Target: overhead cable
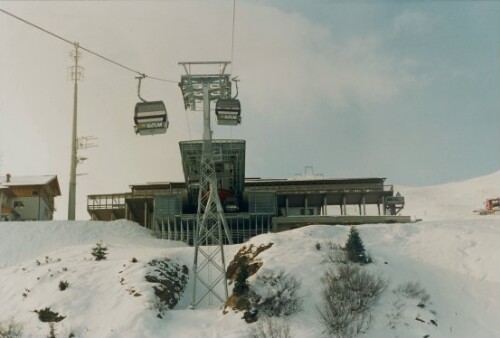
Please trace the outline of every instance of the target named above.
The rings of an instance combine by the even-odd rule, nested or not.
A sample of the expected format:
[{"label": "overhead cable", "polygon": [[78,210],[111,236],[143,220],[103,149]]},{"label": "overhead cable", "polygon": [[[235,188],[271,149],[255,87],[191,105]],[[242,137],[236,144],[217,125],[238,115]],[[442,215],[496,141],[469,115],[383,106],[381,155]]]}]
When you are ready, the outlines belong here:
[{"label": "overhead cable", "polygon": [[[91,50],[80,45],[79,48],[93,55],[111,63],[122,68],[134,73],[138,74],[138,75],[147,77],[154,80],[173,83],[178,83],[178,81],[170,80],[158,77],[150,76],[143,73],[132,68],[126,66],[118,62],[108,58]],[[69,44],[74,45],[75,43],[61,36],[47,30],[20,17],[13,14],[0,8],[0,12],[1,12],[14,18],[43,32],[48,34]]]}]

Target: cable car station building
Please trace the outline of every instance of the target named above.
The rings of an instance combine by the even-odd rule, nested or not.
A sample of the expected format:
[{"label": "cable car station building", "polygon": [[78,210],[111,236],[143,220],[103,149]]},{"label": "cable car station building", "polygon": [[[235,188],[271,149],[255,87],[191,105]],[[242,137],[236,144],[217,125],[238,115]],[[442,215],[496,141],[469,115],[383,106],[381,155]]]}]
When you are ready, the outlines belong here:
[{"label": "cable car station building", "polygon": [[[404,206],[404,197],[394,193],[392,185],[385,185],[385,178],[319,179],[273,179],[245,178],[245,140],[212,140],[213,152],[219,195],[233,242],[241,243],[258,234],[288,230],[310,224],[353,224],[407,222],[411,221],[410,216],[399,216]],[[182,241],[192,244],[196,225],[197,209],[203,141],[180,141],[180,148],[185,182],[152,183],[130,186],[132,192],[112,194],[89,195],[87,201],[87,210],[93,220],[106,220],[125,219],[134,221],[145,227],[152,229],[159,237]]]}]

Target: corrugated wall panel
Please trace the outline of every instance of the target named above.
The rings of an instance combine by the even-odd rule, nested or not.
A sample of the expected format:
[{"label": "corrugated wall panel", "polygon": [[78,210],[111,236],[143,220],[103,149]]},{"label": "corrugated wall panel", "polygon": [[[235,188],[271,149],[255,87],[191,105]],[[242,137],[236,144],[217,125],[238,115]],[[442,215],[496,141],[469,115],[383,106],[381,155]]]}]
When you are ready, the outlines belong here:
[{"label": "corrugated wall panel", "polygon": [[277,211],[277,206],[276,193],[272,192],[253,192],[248,194],[249,202],[249,213],[254,214],[270,214],[275,215]]},{"label": "corrugated wall panel", "polygon": [[176,215],[180,215],[182,212],[182,199],[180,194],[174,194],[170,195],[156,195],[154,203],[155,203],[155,216],[158,218],[166,217]]}]

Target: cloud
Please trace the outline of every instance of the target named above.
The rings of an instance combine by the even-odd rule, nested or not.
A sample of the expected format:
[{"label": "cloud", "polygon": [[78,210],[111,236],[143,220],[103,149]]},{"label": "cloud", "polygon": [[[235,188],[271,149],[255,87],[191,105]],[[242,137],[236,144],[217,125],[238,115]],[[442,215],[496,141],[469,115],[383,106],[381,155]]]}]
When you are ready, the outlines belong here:
[{"label": "cloud", "polygon": [[405,10],[399,15],[394,18],[393,23],[393,27],[395,35],[422,35],[432,31],[433,23],[433,19],[426,13],[420,11],[410,10]]},{"label": "cloud", "polygon": [[302,111],[306,108],[305,114],[309,115],[317,113],[327,105],[333,110],[346,107],[354,102],[361,105],[368,105],[392,100],[416,81],[412,72],[413,66],[405,60],[400,60],[386,51],[384,45],[386,38],[381,33],[367,32],[362,35],[348,36],[339,36],[326,25],[321,25],[295,13],[289,13],[266,7],[248,7],[240,16],[236,57],[242,83],[253,95],[254,109],[259,110],[257,104],[264,107],[263,115],[270,111],[274,114],[286,115],[295,110]]}]

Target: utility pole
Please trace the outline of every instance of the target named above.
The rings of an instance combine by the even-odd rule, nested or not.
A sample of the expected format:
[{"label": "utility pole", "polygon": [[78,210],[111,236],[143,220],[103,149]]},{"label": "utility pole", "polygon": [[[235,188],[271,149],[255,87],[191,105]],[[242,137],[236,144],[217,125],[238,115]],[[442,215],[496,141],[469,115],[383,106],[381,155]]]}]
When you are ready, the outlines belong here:
[{"label": "utility pole", "polygon": [[74,82],[73,116],[72,125],[71,148],[71,157],[70,178],[68,200],[69,198],[68,207],[68,220],[75,220],[76,189],[76,167],[78,162],[77,155],[77,113],[78,91],[78,81],[80,80],[82,73],[78,63],[80,55],[79,49],[79,45],[76,41],[74,44],[75,51],[71,54],[74,59],[74,65],[71,70],[71,78]]}]

